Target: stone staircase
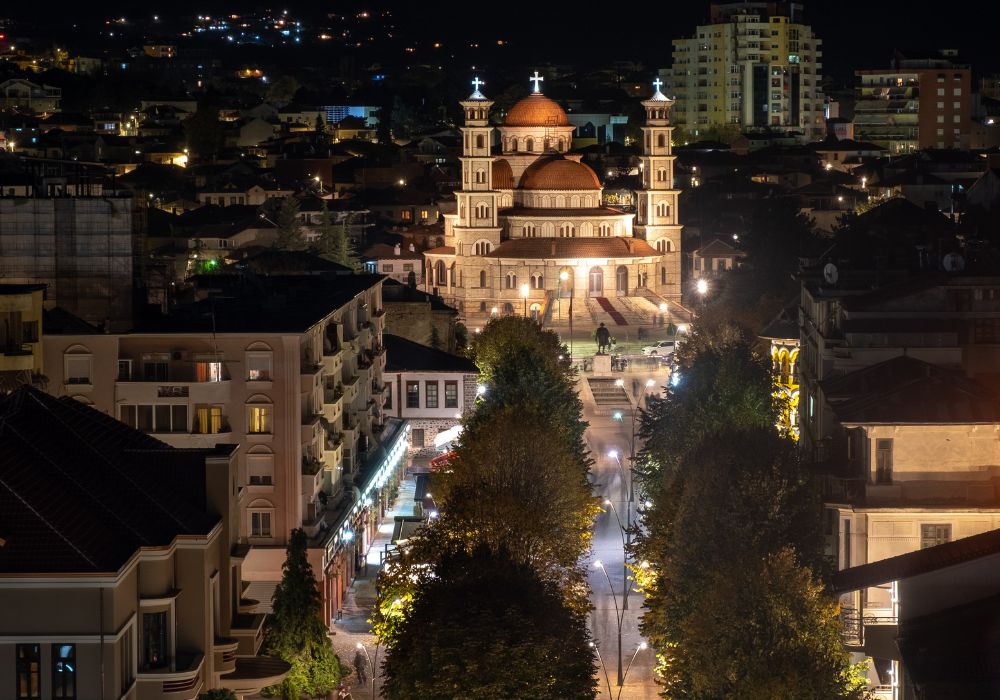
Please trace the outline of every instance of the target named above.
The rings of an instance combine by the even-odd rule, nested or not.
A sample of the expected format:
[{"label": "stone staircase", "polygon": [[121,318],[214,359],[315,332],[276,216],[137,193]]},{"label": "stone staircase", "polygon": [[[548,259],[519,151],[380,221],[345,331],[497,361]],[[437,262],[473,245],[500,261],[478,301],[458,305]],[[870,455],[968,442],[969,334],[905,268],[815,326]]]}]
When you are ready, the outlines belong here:
[{"label": "stone staircase", "polygon": [[617,386],[616,382],[617,378],[588,377],[587,380],[589,387],[594,399],[594,403],[598,406],[622,406],[627,407],[631,404],[628,395],[623,387]]}]

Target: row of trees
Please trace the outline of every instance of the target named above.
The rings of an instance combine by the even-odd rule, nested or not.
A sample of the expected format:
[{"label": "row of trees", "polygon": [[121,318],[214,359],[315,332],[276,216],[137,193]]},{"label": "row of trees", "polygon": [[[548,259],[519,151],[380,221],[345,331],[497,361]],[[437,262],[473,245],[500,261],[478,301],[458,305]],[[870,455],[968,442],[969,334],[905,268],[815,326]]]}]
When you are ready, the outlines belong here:
[{"label": "row of trees", "polygon": [[593,698],[596,691],[593,657],[585,621],[588,606],[586,581],[580,559],[590,546],[592,520],[599,510],[587,479],[590,462],[583,440],[582,407],[574,388],[573,372],[557,336],[527,318],[509,317],[492,320],[474,340],[471,350],[487,390],[463,425],[462,438],[446,470],[433,476],[432,485],[441,515],[409,541],[406,552],[385,568],[373,621],[380,641],[387,646],[384,696],[409,700],[459,698]]},{"label": "row of trees", "polygon": [[680,378],[665,398],[651,398],[639,432],[646,444],[637,469],[650,503],[643,514],[645,528],[636,541],[637,559],[649,563],[635,572],[647,599],[641,629],[657,653],[666,698],[777,698],[827,699],[863,697],[864,673],[851,665],[840,641],[837,603],[825,593],[820,582],[823,570],[820,496],[792,441],[775,428],[780,405],[774,394],[768,365],[753,350],[752,339],[735,325],[698,328],[679,354]]}]

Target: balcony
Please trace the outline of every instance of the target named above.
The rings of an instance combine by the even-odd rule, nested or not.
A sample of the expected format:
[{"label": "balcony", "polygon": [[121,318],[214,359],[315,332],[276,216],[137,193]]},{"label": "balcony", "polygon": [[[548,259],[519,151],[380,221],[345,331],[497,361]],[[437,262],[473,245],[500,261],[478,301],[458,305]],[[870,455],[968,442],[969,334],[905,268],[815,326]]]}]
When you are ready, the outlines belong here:
[{"label": "balcony", "polygon": [[0,370],[5,371],[32,371],[35,367],[35,357],[32,351],[31,344],[25,344],[20,347],[6,348],[0,356]]},{"label": "balcony", "polygon": [[238,656],[255,656],[258,652],[262,643],[265,614],[248,614],[240,613],[235,615],[231,625],[230,634],[239,644],[237,651]]},{"label": "balcony", "polygon": [[167,668],[142,670],[136,676],[138,687],[137,697],[156,697],[165,700],[195,700],[204,686],[202,671],[205,657],[199,653],[187,653],[178,651],[175,660]]},{"label": "balcony", "polygon": [[214,673],[228,673],[235,670],[236,653],[239,644],[237,640],[229,638],[215,638],[213,644],[213,651]]},{"label": "balcony", "polygon": [[140,381],[120,381],[116,383],[117,396],[119,403],[157,403],[156,399],[189,399],[180,403],[209,404],[224,404],[230,401],[232,381],[228,380],[209,382],[185,381],[177,381],[172,380]]},{"label": "balcony", "polygon": [[343,383],[344,391],[344,401],[345,405],[351,405],[356,400],[358,391],[358,385],[359,379],[358,375],[355,375],[350,378],[345,380]]}]

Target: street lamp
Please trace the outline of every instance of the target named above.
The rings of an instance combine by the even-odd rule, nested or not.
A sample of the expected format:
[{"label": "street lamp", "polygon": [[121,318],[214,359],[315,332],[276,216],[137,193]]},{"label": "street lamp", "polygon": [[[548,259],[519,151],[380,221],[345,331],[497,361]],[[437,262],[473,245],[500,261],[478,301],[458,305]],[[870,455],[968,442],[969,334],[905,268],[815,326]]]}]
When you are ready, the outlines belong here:
[{"label": "street lamp", "polygon": [[356,646],[358,650],[363,651],[368,662],[371,672],[371,696],[372,700],[375,700],[376,696],[375,683],[376,685],[376,665],[380,643],[380,641],[376,643],[375,650],[375,660],[373,660],[364,644],[359,641]]},{"label": "street lamp", "polygon": [[703,310],[704,308],[706,295],[708,291],[708,282],[703,278],[699,278],[696,284],[696,289],[701,298],[701,304]]},{"label": "street lamp", "polygon": [[607,674],[607,670],[598,646],[593,641],[589,641],[589,646],[594,649],[597,655],[603,670],[604,675],[608,689],[608,694],[609,700],[612,696],[612,692],[609,678]]},{"label": "street lamp", "polygon": [[524,302],[524,316],[527,317],[527,302],[529,294],[530,288],[527,283],[523,283],[520,287],[520,293],[523,298]]},{"label": "street lamp", "polygon": [[622,648],[621,643],[622,639],[623,611],[619,608],[614,588],[609,575],[601,560],[596,560],[593,565],[603,572],[609,585],[613,600],[616,615],[618,660],[617,671],[617,684],[619,687],[623,685],[624,679],[622,660]]},{"label": "street lamp", "polygon": [[559,273],[560,286],[558,298],[559,300],[559,315],[560,321],[562,320],[561,307],[561,300],[563,296],[563,288],[568,280],[569,278],[569,273],[564,270]]},{"label": "street lamp", "polygon": [[625,679],[636,657],[641,650],[645,650],[648,646],[646,642],[640,642],[632,656],[625,670],[625,673],[623,677],[623,681],[619,688],[616,700],[620,700],[621,696],[622,688]]},{"label": "street lamp", "polygon": [[[630,521],[628,529],[622,522],[618,512],[613,503],[610,499],[605,499],[604,504],[610,507],[614,515],[618,525],[622,541],[623,551],[623,579],[622,610],[628,610],[628,594],[631,587],[628,585],[629,575],[627,560],[631,537],[630,533],[631,525]],[[624,476],[624,470],[619,460],[619,466]],[[626,503],[630,515],[631,512],[630,503]]]}]

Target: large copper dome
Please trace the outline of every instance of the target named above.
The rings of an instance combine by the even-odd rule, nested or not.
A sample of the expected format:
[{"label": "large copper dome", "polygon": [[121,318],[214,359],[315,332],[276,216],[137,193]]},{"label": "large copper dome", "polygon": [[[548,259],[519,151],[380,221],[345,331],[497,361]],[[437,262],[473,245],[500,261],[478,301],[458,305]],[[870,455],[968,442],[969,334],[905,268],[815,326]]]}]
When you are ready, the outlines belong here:
[{"label": "large copper dome", "polygon": [[535,126],[570,126],[569,120],[564,110],[555,102],[540,93],[532,93],[515,104],[507,114],[503,123],[507,126],[524,127]]},{"label": "large copper dome", "polygon": [[598,190],[601,186],[598,178],[594,171],[584,164],[555,155],[541,157],[526,169],[522,175],[519,188],[530,190]]}]

